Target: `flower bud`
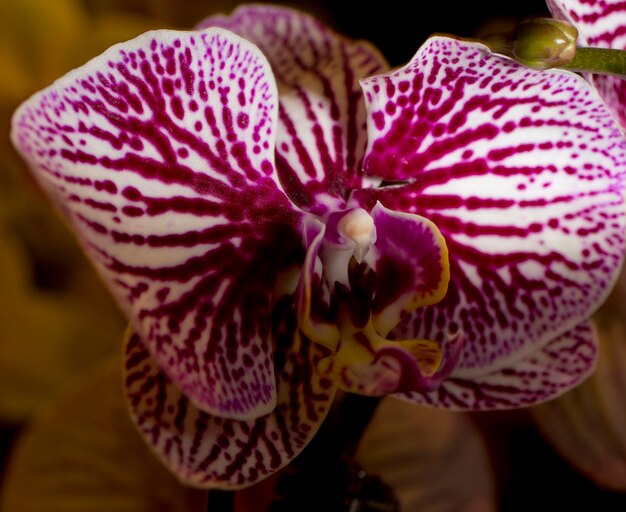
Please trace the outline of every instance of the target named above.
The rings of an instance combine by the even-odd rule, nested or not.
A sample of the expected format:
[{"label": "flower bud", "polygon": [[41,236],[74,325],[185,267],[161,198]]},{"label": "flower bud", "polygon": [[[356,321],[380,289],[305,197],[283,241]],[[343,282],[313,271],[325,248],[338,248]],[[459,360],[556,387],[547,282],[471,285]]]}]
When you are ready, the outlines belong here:
[{"label": "flower bud", "polygon": [[535,19],[520,23],[513,32],[512,53],[514,58],[523,64],[536,69],[547,69],[564,65],[572,61],[575,55],[578,32],[576,28],[567,22],[553,19]]}]

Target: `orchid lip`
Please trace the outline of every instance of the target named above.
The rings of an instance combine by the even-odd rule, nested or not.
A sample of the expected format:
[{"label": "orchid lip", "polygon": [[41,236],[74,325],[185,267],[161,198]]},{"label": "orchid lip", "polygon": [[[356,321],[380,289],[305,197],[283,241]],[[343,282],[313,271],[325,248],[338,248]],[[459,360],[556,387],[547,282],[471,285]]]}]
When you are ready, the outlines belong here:
[{"label": "orchid lip", "polygon": [[[310,341],[326,347],[332,353],[317,365],[318,372],[334,379],[339,387],[358,394],[379,395],[400,391],[431,390],[452,371],[458,360],[460,344],[414,339],[396,341],[384,338],[391,328],[409,311],[444,295],[449,274],[445,244],[435,225],[419,216],[394,212],[378,204],[369,212],[361,208],[332,213],[323,221],[316,217],[305,221],[305,244],[308,248],[299,285],[298,304],[300,328]],[[328,302],[314,305],[314,298],[324,294],[324,290],[329,294]],[[440,276],[429,280],[423,276]]]}]

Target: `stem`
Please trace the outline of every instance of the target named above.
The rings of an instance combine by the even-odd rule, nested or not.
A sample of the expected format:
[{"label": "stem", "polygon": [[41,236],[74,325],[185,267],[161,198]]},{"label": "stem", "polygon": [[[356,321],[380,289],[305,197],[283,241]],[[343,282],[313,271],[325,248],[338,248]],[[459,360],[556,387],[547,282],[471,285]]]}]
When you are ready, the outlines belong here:
[{"label": "stem", "polygon": [[337,458],[346,457],[352,458],[356,452],[358,445],[363,434],[368,426],[376,411],[381,399],[380,397],[370,397],[353,394],[347,394],[339,404],[337,408],[331,416],[329,423],[336,427],[331,429],[325,428],[321,435],[328,438],[325,441]]},{"label": "stem", "polygon": [[360,440],[378,406],[381,399],[350,394],[346,395],[331,412],[318,433],[313,440],[282,474],[276,488],[278,498],[271,508],[271,512],[318,512],[322,510],[329,512],[397,512],[397,502],[391,490],[378,479],[366,474],[353,460]]},{"label": "stem", "polygon": [[587,72],[617,76],[622,78],[626,78],[626,51],[612,49],[580,47],[576,50],[575,58],[569,63],[560,67],[575,72]]},{"label": "stem", "polygon": [[215,489],[208,492],[207,508],[206,508],[207,512],[234,512],[234,498],[235,494],[234,491],[219,490]]},{"label": "stem", "polygon": [[[318,512],[322,510],[329,512],[397,512],[398,506],[392,490],[377,478],[366,474],[353,460],[361,438],[372,418],[380,401],[379,397],[374,398],[351,394],[346,394],[331,411],[318,433],[303,451],[280,475],[275,490],[276,498],[271,507],[271,512]],[[213,490],[208,493],[207,512],[234,512],[234,492]]]},{"label": "stem", "polygon": [[626,51],[615,49],[576,46],[578,32],[574,26],[564,21],[551,18],[525,20],[519,24],[510,32],[485,36],[480,42],[488,46],[492,52],[506,55],[523,64],[535,69],[561,68],[576,72],[582,72],[617,76],[621,78],[626,78]]}]

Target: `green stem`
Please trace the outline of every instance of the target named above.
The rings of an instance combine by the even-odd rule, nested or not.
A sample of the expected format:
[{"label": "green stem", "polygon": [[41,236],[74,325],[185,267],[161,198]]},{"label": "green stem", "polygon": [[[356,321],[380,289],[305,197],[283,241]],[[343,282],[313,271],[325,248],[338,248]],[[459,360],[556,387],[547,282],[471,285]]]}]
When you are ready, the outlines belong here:
[{"label": "green stem", "polygon": [[626,51],[621,50],[590,47],[579,47],[576,51],[575,57],[570,63],[560,66],[563,69],[578,72],[586,72],[610,75],[626,78]]},{"label": "green stem", "polygon": [[551,18],[540,18],[523,21],[510,32],[483,37],[481,42],[489,47],[492,52],[506,55],[526,66],[536,69],[559,68],[581,73],[591,73],[616,76],[622,78],[626,78],[626,51],[622,50],[591,47],[577,47],[578,31],[574,26],[564,21]]}]

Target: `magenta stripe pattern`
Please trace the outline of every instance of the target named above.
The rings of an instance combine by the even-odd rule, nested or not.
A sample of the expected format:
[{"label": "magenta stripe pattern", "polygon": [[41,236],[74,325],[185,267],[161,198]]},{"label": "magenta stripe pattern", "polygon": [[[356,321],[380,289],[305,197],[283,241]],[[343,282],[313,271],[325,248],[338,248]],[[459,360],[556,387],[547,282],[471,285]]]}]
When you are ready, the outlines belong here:
[{"label": "magenta stripe pattern", "polygon": [[293,337],[295,318],[292,298],[286,298],[276,308],[283,312],[277,315],[277,326],[274,336],[276,347],[275,359],[278,393],[277,407],[269,414],[252,420],[240,421],[225,419],[198,410],[160,370],[138,335],[132,333],[127,340],[125,385],[132,419],[158,457],[186,483],[194,486],[234,489],[248,486],[268,476],[285,465],[302,450],[315,434],[328,411],[335,395],[335,387],[331,380],[319,376],[314,369],[323,355],[319,346],[299,336]]},{"label": "magenta stripe pattern", "polygon": [[287,193],[296,204],[305,210],[319,214],[342,207],[347,191],[364,186],[362,163],[366,142],[366,112],[359,83],[361,78],[385,71],[388,66],[378,51],[368,43],[349,40],[335,33],[315,19],[301,12],[279,7],[259,6],[242,6],[229,17],[221,16],[206,19],[199,26],[220,26],[235,32],[256,44],[269,60],[280,90],[280,105],[276,147],[277,170]]},{"label": "magenta stripe pattern", "polygon": [[545,346],[511,365],[468,378],[451,377],[445,380],[436,390],[426,393],[411,393],[394,395],[399,398],[417,404],[454,410],[502,410],[529,406],[555,398],[582,382],[594,370],[597,360],[598,343],[595,330],[590,322],[584,322],[569,332],[551,341]]},{"label": "magenta stripe pattern", "polygon": [[270,339],[271,294],[281,262],[300,244],[299,215],[279,186],[274,164],[274,144],[277,114],[277,91],[268,62],[254,45],[220,28],[199,32],[155,31],[113,48],[26,102],[14,116],[13,140],[47,190],[71,222],[80,239],[163,370],[201,410],[234,418],[256,417],[274,409],[276,394]]},{"label": "magenta stripe pattern", "polygon": [[363,81],[369,113],[369,147],[365,162],[366,172],[398,184],[394,186],[353,192],[353,199],[368,209],[378,200],[392,210],[416,213],[433,221],[443,234],[449,249],[451,279],[447,295],[439,304],[418,309],[391,333],[399,339],[416,337],[443,341],[463,336],[464,351],[453,376],[467,378],[517,362],[586,319],[604,299],[619,272],[624,250],[624,172],[626,168],[626,142],[603,102],[583,79],[568,72],[529,70],[476,44],[436,37],[429,40],[405,68]]}]

